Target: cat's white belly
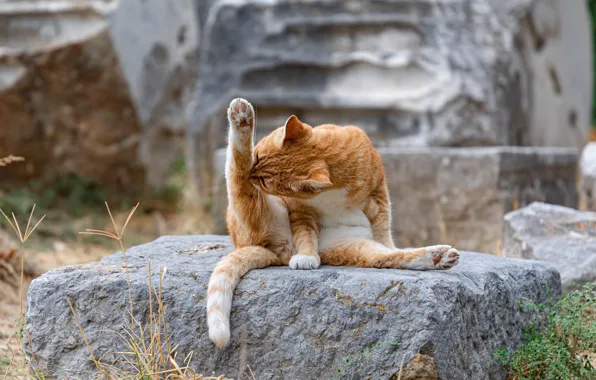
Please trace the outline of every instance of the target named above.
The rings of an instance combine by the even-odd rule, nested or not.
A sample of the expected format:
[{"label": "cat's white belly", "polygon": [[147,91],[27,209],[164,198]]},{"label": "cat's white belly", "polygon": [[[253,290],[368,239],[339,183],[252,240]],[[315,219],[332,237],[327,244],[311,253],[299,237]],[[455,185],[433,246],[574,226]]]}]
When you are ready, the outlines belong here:
[{"label": "cat's white belly", "polygon": [[348,208],[346,197],[347,191],[342,189],[324,192],[312,199],[305,202],[309,205],[319,211],[321,228],[319,242],[319,250],[320,252],[332,246],[338,242],[342,241],[358,239],[373,239],[371,224],[362,210],[362,207],[356,207]]},{"label": "cat's white belly", "polygon": [[372,240],[373,238],[371,228],[362,227],[346,226],[345,227],[329,228],[322,228],[320,233],[319,244],[319,252],[322,252],[340,242],[365,239]]}]

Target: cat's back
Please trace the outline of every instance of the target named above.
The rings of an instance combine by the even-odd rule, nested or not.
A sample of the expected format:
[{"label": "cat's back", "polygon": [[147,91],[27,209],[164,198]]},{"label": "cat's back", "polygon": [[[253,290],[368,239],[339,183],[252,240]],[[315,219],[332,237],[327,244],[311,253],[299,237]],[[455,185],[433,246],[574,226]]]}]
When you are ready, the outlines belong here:
[{"label": "cat's back", "polygon": [[315,155],[325,160],[333,177],[331,182],[342,187],[349,188],[352,195],[359,193],[354,198],[360,198],[371,191],[384,176],[384,172],[380,155],[373,145],[365,131],[354,125],[341,126],[332,124],[325,124],[313,128],[315,142],[311,147]]},{"label": "cat's back", "polygon": [[332,124],[324,124],[313,129],[317,142],[318,157],[325,158],[334,188],[324,191],[313,198],[300,202],[317,211],[318,221],[321,227],[320,240],[321,247],[328,247],[338,240],[355,237],[367,239],[372,239],[372,231],[370,222],[363,212],[364,205],[382,175],[382,166],[378,154],[371,141],[363,130],[355,126],[340,126]]},{"label": "cat's back", "polygon": [[369,145],[372,147],[372,143],[365,131],[360,128],[356,126],[352,125],[341,126],[333,124],[324,124],[313,128],[313,133],[319,138],[326,138],[334,140],[342,140],[349,139],[356,140],[364,144]]}]

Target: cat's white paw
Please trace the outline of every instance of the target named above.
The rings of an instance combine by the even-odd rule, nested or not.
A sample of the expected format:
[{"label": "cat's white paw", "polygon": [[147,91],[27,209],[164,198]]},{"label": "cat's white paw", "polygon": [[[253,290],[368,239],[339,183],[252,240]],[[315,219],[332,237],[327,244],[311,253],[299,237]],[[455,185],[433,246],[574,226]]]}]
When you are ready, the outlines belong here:
[{"label": "cat's white paw", "polygon": [[230,125],[229,136],[229,143],[236,148],[240,152],[249,154],[248,153],[252,147],[252,141],[255,119],[254,109],[250,103],[244,99],[240,98],[232,100],[228,109],[228,120]]},{"label": "cat's white paw", "polygon": [[290,268],[295,269],[300,269],[304,270],[317,269],[320,265],[320,258],[314,256],[304,255],[294,255],[290,260],[289,264]]},{"label": "cat's white paw", "polygon": [[440,270],[449,269],[458,264],[459,260],[459,254],[458,250],[448,245],[437,245],[435,246],[426,247],[426,252],[415,260],[409,263],[404,265],[404,269],[421,270]]},{"label": "cat's white paw", "polygon": [[252,106],[247,100],[241,98],[237,98],[232,100],[229,106],[228,111],[228,119],[231,126],[235,129],[242,132],[249,130],[248,133],[253,128],[254,124],[254,119],[255,115],[254,110]]},{"label": "cat's white paw", "polygon": [[442,269],[449,269],[455,266],[459,263],[459,258],[460,256],[458,250],[454,248],[450,248],[446,253],[440,256],[440,259],[438,264],[436,265]]}]

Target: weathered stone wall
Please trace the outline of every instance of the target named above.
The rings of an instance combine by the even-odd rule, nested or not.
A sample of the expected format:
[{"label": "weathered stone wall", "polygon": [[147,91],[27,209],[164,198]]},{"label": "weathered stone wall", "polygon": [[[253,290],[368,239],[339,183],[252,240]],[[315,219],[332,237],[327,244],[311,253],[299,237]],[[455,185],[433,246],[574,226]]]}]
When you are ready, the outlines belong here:
[{"label": "weathered stone wall", "polygon": [[[468,148],[380,148],[392,202],[393,222],[393,236],[397,245],[405,247],[440,244],[450,244],[460,249],[499,254],[502,243],[505,213],[536,201],[546,202],[573,207],[577,206],[576,171],[578,156],[574,148],[509,147],[478,147]],[[216,170],[219,176],[215,186],[214,198],[215,232],[226,233],[224,216],[227,205],[227,199],[224,176],[225,150],[217,151]]]},{"label": "weathered stone wall", "polygon": [[221,0],[204,7],[209,13],[205,21],[199,69],[201,78],[198,84],[192,129],[197,158],[204,161],[198,175],[204,187],[212,188],[212,157],[215,150],[225,145],[225,107],[234,96],[243,96],[256,106],[260,137],[279,126],[293,113],[313,125],[328,122],[357,125],[365,129],[378,146],[451,146],[520,145],[581,147],[589,128],[592,91],[592,50],[589,17],[585,2],[558,0],[515,0],[401,1],[382,0],[367,2],[345,0],[323,1],[284,0],[239,2]]},{"label": "weathered stone wall", "polygon": [[508,212],[536,201],[546,202],[573,207],[577,206],[576,176],[577,154],[574,148],[500,147],[483,148],[401,149],[381,149],[392,201],[393,223],[393,234],[400,246],[416,246],[446,243],[467,250],[499,254],[503,237],[503,216]]},{"label": "weathered stone wall", "polygon": [[52,1],[17,1],[0,3],[0,146],[0,152],[18,154],[27,158],[27,164],[7,167],[0,178],[0,187],[22,183],[31,178],[51,181],[66,173],[73,173],[93,180],[98,183],[132,190],[148,185],[160,187],[171,162],[180,149],[179,139],[184,134],[187,124],[185,111],[193,89],[196,72],[198,34],[192,0],[177,1],[170,4],[160,0],[142,1],[96,1],[74,2]]}]

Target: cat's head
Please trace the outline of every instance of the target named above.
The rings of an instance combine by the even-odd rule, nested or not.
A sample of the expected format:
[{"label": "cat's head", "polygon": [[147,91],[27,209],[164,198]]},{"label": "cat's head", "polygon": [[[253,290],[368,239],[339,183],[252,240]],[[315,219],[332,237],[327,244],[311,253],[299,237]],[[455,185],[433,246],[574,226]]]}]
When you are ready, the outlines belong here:
[{"label": "cat's head", "polygon": [[289,118],[284,126],[277,129],[260,141],[254,148],[254,161],[250,179],[252,184],[266,193],[273,195],[308,199],[333,186],[323,158],[325,154],[317,144],[313,136],[313,128],[302,122],[294,115]]}]

